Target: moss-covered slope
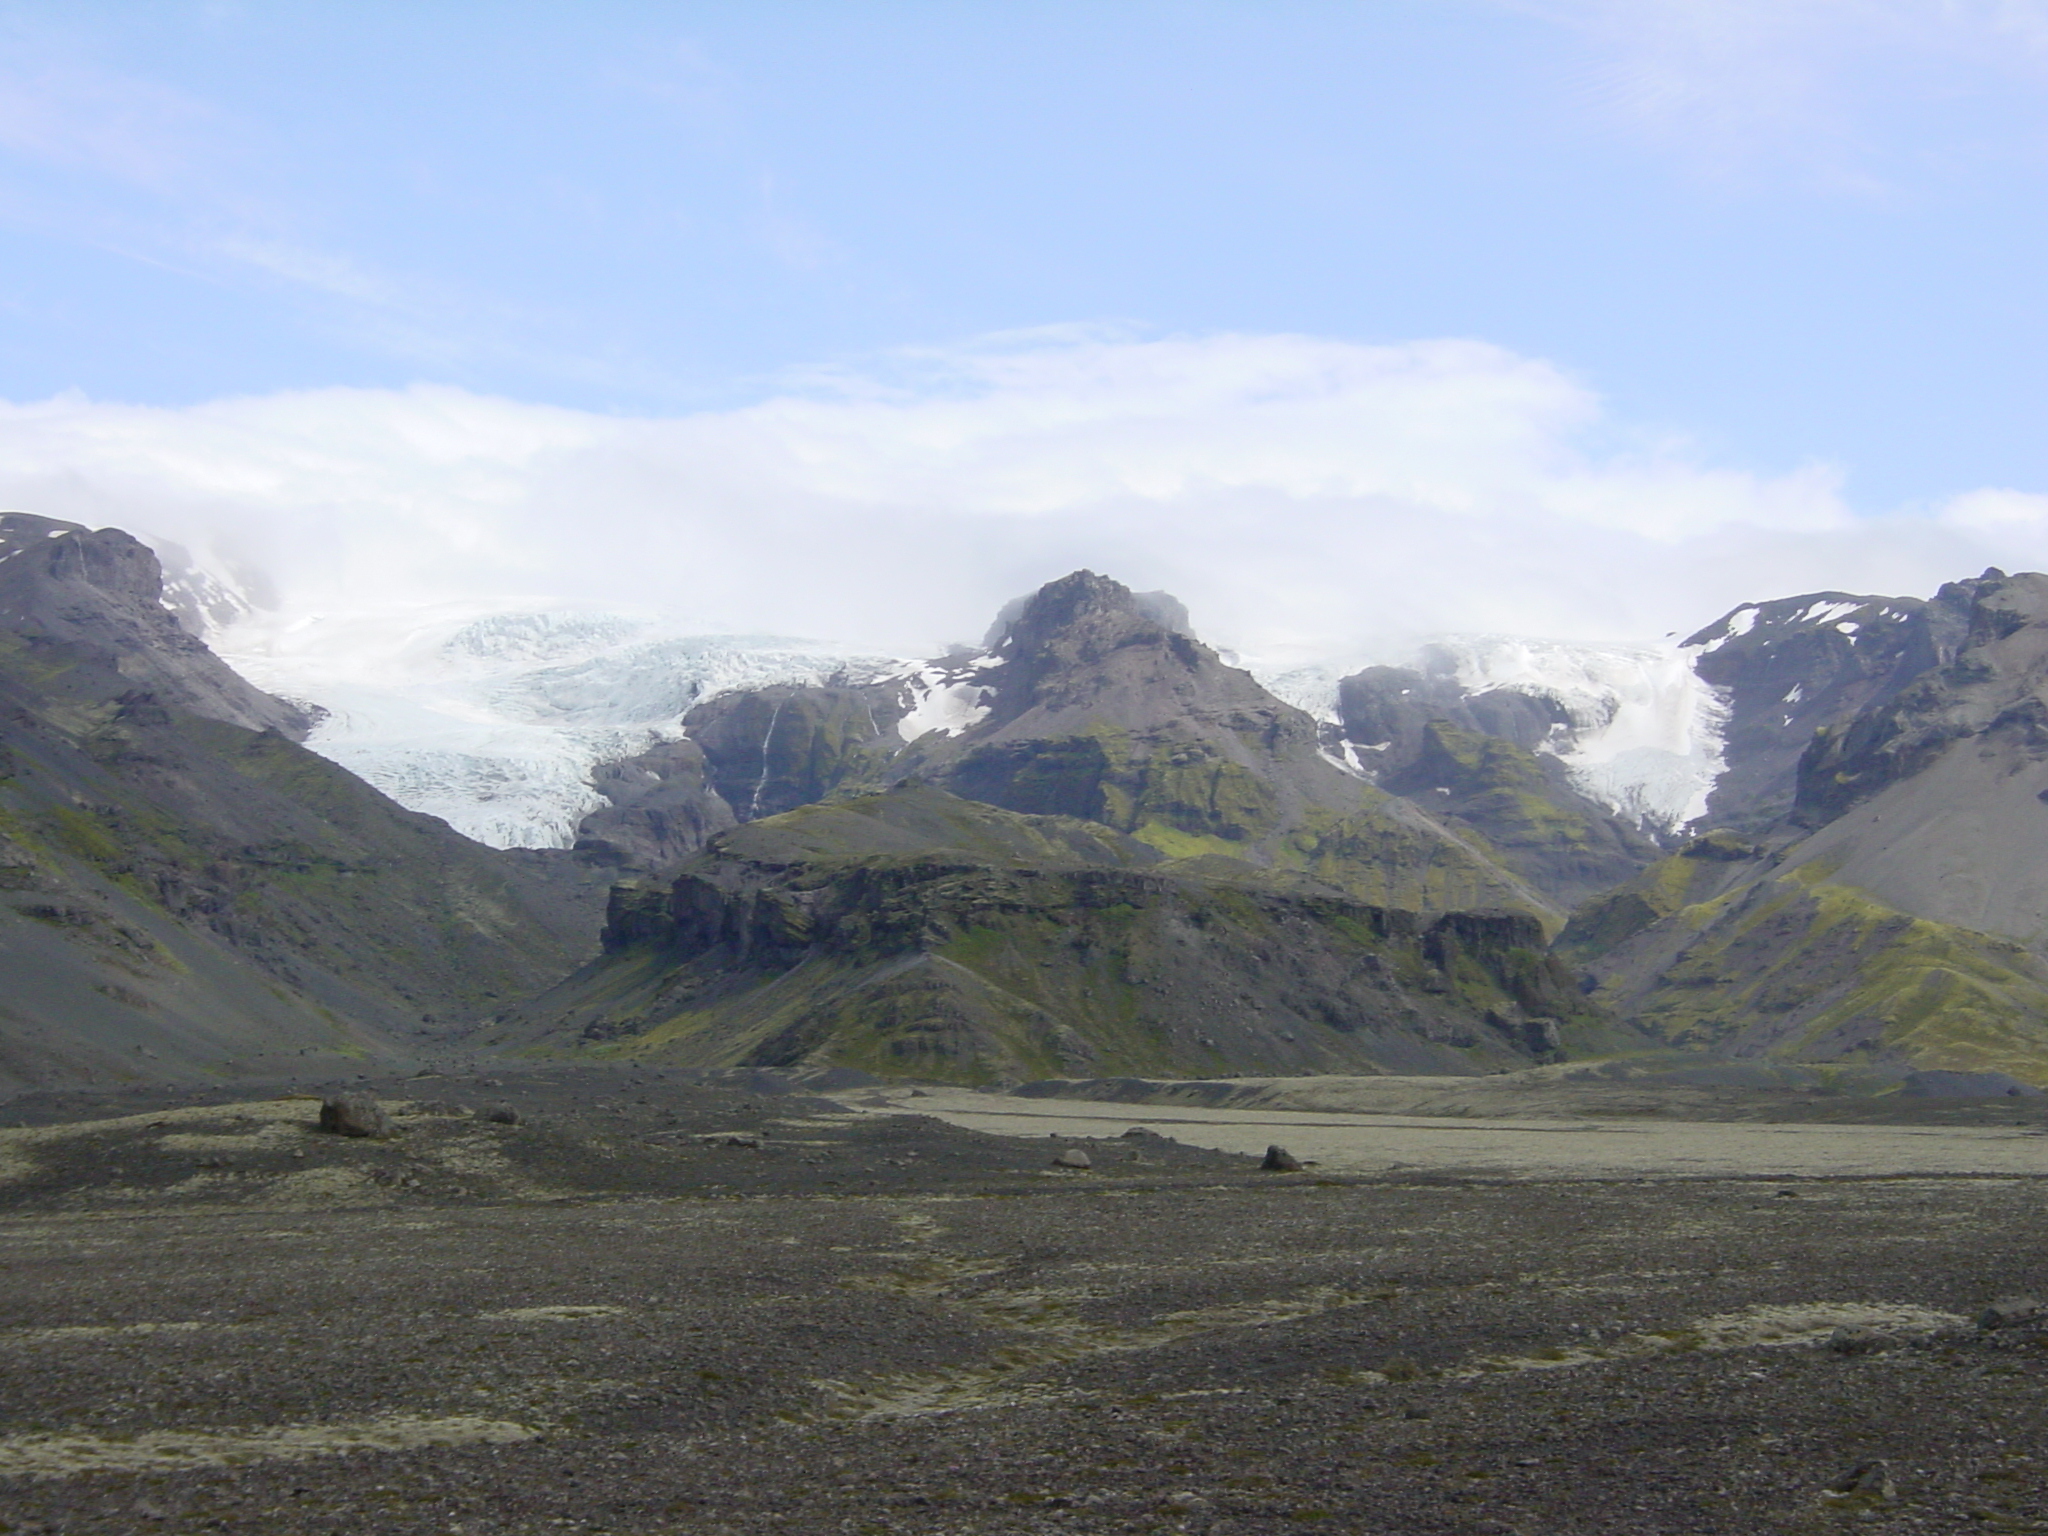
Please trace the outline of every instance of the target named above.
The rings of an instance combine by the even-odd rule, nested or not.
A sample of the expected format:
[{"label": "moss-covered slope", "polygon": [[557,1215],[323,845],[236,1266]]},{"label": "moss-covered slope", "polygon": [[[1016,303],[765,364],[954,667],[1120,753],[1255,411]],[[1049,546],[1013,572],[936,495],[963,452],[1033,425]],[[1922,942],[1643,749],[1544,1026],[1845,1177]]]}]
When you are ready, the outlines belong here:
[{"label": "moss-covered slope", "polygon": [[1428,803],[1437,819],[1480,836],[1502,864],[1552,898],[1573,907],[1628,880],[1660,855],[1657,846],[1610,811],[1574,790],[1560,761],[1538,754],[1504,737],[1461,728],[1446,720],[1432,719],[1421,726],[1413,753],[1379,781],[1384,789]]},{"label": "moss-covered slope", "polygon": [[1211,854],[1179,861],[1097,822],[1010,813],[921,784],[802,809],[721,835],[671,883],[616,892],[604,956],[484,1037],[510,1048],[648,1056],[696,1065],[845,1064],[881,1073],[969,1083],[1068,1075],[1350,1071],[1473,1072],[1628,1044],[1545,952],[1541,923],[1523,912],[1451,912],[1429,919]]},{"label": "moss-covered slope", "polygon": [[1790,862],[1726,833],[1717,832],[1654,867],[1629,886],[1581,909],[1558,941],[1559,958],[1584,965],[1597,982],[1597,998],[1648,1034],[1668,1045],[1722,1055],[2005,1072],[2032,1082],[2048,1081],[2048,967],[2037,953],[2007,938],[1900,912],[1852,884],[1827,877],[1819,864]]}]

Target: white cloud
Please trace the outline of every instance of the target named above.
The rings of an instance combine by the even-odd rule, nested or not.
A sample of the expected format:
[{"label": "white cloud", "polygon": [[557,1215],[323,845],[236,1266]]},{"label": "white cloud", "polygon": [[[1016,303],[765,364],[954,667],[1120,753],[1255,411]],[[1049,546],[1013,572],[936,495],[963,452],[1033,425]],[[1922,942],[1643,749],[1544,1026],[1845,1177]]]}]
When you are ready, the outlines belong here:
[{"label": "white cloud", "polygon": [[1145,339],[1072,330],[885,359],[872,370],[811,376],[750,407],[663,419],[610,417],[427,386],[398,391],[332,389],[153,409],[75,397],[0,407],[0,504],[128,528],[269,573],[288,612],[549,603],[664,609],[705,630],[799,633],[913,654],[976,633],[1005,598],[1082,564],[1183,596],[1211,639],[1268,654],[1428,630],[1498,630],[1583,638],[1651,637],[1700,625],[1737,602],[1825,587],[1916,593],[1987,564],[2040,565],[2048,555],[2044,497],[1975,491],[1926,516],[1854,517],[1827,465],[1767,476],[1716,465],[1607,419],[1596,396],[1552,365],[1471,341],[1372,347],[1291,335]]},{"label": "white cloud", "polygon": [[2048,534],[2048,496],[2000,488],[1983,488],[1951,498],[1938,510],[1941,521],[1952,526],[1994,535]]}]

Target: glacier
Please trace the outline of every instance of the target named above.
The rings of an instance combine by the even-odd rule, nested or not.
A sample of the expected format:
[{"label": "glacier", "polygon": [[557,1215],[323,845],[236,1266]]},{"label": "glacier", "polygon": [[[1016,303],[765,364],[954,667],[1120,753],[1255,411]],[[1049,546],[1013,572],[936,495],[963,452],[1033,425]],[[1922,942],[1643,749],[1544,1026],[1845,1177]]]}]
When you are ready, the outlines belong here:
[{"label": "glacier", "polygon": [[[319,722],[306,743],[411,809],[438,816],[469,837],[496,847],[569,847],[581,818],[607,803],[591,784],[594,767],[682,736],[681,718],[694,704],[724,692],[782,684],[900,682],[908,709],[897,730],[907,741],[932,729],[955,735],[987,712],[977,674],[998,662],[988,649],[924,662],[818,640],[772,635],[702,634],[676,614],[568,609],[542,604],[371,605],[309,612],[280,607],[259,575],[161,543],[166,569],[165,606],[254,684],[313,708]],[[1559,758],[1579,790],[1658,834],[1673,834],[1699,815],[1721,768],[1726,705],[1692,670],[1694,651],[1678,645],[1559,641],[1498,634],[1445,634],[1349,649],[1241,660],[1269,691],[1334,727],[1339,681],[1369,665],[1399,665],[1455,680],[1467,694],[1511,690],[1553,698],[1569,720],[1538,748]],[[1334,745],[1337,766],[1364,775],[1354,750]],[[1756,615],[1737,612],[1736,633]]]},{"label": "glacier", "polygon": [[902,674],[910,663],[782,635],[695,635],[673,616],[545,610],[492,611],[452,605],[439,610],[380,610],[288,616],[252,609],[206,636],[219,654],[258,686],[314,707],[321,717],[306,746],[348,768],[408,808],[438,816],[467,836],[495,847],[568,847],[582,818],[607,803],[590,782],[594,767],[681,736],[680,718],[694,704],[719,693],[783,683],[819,683],[838,677],[864,682]]},{"label": "glacier", "polygon": [[1679,645],[1563,641],[1494,634],[1447,634],[1324,659],[1290,659],[1248,667],[1273,693],[1328,725],[1337,725],[1338,682],[1368,665],[1396,665],[1455,681],[1470,696],[1501,689],[1554,699],[1571,723],[1556,727],[1538,750],[1558,757],[1578,790],[1657,835],[1671,835],[1705,813],[1707,796],[1722,771],[1727,712],[1725,700],[1692,669],[1695,651]]}]

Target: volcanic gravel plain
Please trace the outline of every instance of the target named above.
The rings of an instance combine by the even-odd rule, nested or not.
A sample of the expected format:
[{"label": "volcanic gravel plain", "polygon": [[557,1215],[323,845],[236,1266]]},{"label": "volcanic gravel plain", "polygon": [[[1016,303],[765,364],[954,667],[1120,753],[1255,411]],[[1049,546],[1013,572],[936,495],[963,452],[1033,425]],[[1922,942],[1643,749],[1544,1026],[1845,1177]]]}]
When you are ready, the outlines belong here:
[{"label": "volcanic gravel plain", "polygon": [[[1629,1532],[1794,1532],[2048,1529],[2048,1325],[2012,1299],[2048,1294],[2048,1114],[2034,1101],[1817,1105],[1788,1096],[1573,1089],[1376,1084],[1346,1100],[1104,1103],[641,1070],[486,1070],[350,1085],[385,1102],[397,1134],[358,1140],[317,1131],[320,1091],[30,1095],[0,1107],[0,1532],[492,1533]],[[1260,1169],[1266,1139],[1315,1161],[1298,1173]]]}]

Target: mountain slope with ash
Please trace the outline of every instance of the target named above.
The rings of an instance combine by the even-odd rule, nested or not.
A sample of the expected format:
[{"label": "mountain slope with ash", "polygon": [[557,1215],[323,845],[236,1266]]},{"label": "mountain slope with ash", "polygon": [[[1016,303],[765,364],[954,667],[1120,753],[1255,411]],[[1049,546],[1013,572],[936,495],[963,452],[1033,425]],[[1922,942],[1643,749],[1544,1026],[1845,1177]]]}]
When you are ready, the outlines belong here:
[{"label": "mountain slope with ash", "polygon": [[181,630],[161,606],[155,558],[125,534],[12,515],[5,526],[13,551],[0,565],[0,841],[0,1084],[234,1074],[403,1054],[571,969],[588,951],[597,894],[565,856],[504,855],[467,842],[435,819],[406,811],[286,736],[306,724],[296,708],[257,692]]},{"label": "mountain slope with ash", "polygon": [[1937,662],[1909,677],[1866,671],[1849,680],[1872,698],[1852,719],[1817,731],[1793,767],[1790,815],[1754,839],[1716,831],[1575,915],[1559,945],[1598,979],[1602,999],[1673,1044],[1813,1060],[1876,1059],[1923,1067],[2007,1071],[2035,1082],[2048,1077],[2048,708],[2048,576],[1993,573],[1945,587],[1919,615],[1893,620],[1902,630],[1918,625]]},{"label": "mountain slope with ash", "polygon": [[888,1075],[972,1083],[1086,1073],[1212,1074],[1335,1071],[1470,1073],[1642,1042],[1603,1017],[1545,951],[1543,925],[1527,912],[1455,911],[1430,917],[1360,901],[1326,885],[1212,855],[1177,860],[1098,821],[1015,813],[908,782],[879,794],[805,807],[719,834],[673,881],[615,891],[603,957],[481,1035],[482,1044],[543,1053],[589,1051],[698,1066],[851,1066]]}]

